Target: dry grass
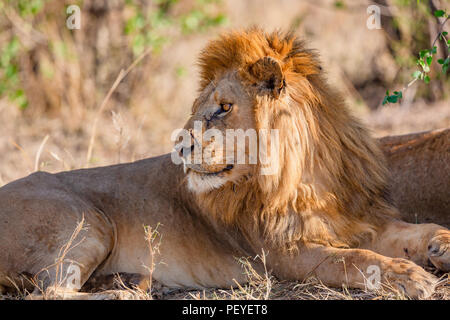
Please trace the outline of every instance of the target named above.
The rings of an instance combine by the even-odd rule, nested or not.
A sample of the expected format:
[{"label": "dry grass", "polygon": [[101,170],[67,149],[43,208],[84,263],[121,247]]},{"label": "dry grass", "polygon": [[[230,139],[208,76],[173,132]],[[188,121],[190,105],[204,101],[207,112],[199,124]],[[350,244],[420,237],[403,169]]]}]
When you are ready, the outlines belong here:
[{"label": "dry grass", "polygon": [[[69,272],[64,273],[64,265],[73,265],[83,267],[76,261],[66,258],[69,252],[81,244],[86,239],[80,235],[82,231],[86,231],[88,227],[85,222],[84,216],[82,216],[81,221],[78,222],[73,232],[68,240],[60,249],[54,263],[42,269],[30,278],[23,278],[21,282],[27,282],[33,285],[35,289],[32,293],[42,299],[47,300],[51,300],[64,297],[65,296],[58,293],[65,291],[62,289],[69,276]],[[3,298],[8,299],[12,298],[17,299],[24,299],[31,293],[26,290],[19,289],[24,286],[19,284],[15,281],[11,279],[10,280],[17,293],[4,296]],[[43,274],[46,274],[47,278],[55,277],[56,281],[54,285],[44,289],[44,278]],[[0,300],[2,297],[0,294]]]},{"label": "dry grass", "polygon": [[[197,290],[183,290],[166,288],[160,285],[156,285],[152,295],[152,299],[223,300],[291,300],[402,300],[409,299],[401,292],[396,291],[391,287],[385,287],[379,290],[374,291],[355,289],[350,289],[345,286],[341,288],[332,288],[325,285],[312,276],[300,282],[279,281],[274,277],[265,269],[264,273],[260,274],[252,267],[251,262],[247,259],[240,259],[244,272],[249,282],[244,285],[236,284],[236,287],[228,290],[219,289]],[[450,275],[448,274],[440,274],[440,280],[435,294],[429,300],[450,300]],[[265,267],[265,256],[264,253],[255,259],[261,259]],[[434,270],[428,270],[431,272],[437,272]]]}]

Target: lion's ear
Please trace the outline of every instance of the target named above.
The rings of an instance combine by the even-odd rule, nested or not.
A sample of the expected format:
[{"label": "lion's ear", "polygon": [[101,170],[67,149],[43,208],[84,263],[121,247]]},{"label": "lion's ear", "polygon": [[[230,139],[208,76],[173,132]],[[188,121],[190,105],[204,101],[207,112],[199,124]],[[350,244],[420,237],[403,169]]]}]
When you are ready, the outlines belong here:
[{"label": "lion's ear", "polygon": [[277,99],[280,95],[286,85],[285,80],[280,63],[276,59],[272,57],[267,56],[260,59],[254,63],[247,66],[245,71],[247,80],[251,82],[251,84],[257,91],[258,95],[270,95],[274,98]]}]

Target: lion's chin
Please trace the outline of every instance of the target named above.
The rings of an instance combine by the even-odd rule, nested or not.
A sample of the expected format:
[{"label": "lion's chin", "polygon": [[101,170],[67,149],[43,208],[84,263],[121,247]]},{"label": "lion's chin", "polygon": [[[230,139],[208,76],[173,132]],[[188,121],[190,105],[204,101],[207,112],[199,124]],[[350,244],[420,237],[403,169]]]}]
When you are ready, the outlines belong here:
[{"label": "lion's chin", "polygon": [[195,193],[199,194],[207,192],[212,190],[217,189],[224,185],[228,180],[226,176],[218,175],[206,174],[198,173],[190,169],[187,175],[187,185],[189,190]]}]

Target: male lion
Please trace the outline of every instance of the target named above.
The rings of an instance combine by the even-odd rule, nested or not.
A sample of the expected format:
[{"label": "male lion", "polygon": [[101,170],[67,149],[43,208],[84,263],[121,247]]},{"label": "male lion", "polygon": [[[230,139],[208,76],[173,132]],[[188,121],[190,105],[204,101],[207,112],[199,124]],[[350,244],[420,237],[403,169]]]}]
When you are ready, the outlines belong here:
[{"label": "male lion", "polygon": [[[368,273],[379,267],[381,284],[389,284],[414,298],[427,297],[433,292],[436,278],[421,268],[429,262],[443,271],[450,271],[450,231],[435,224],[411,224],[397,220],[398,212],[390,202],[387,190],[387,172],[380,149],[361,124],[349,114],[342,100],[326,83],[315,53],[304,48],[303,43],[290,34],[266,33],[254,29],[242,32],[231,32],[210,43],[200,55],[201,79],[199,96],[193,104],[192,115],[185,127],[193,136],[195,121],[201,121],[202,130],[214,129],[225,134],[227,129],[276,129],[279,135],[279,148],[270,154],[271,160],[278,163],[276,174],[261,174],[263,163],[222,163],[216,155],[208,163],[188,161],[196,151],[208,151],[211,155],[224,154],[220,144],[205,140],[179,150],[184,162],[183,166],[174,164],[169,154],[128,164],[51,174],[39,172],[0,188],[0,283],[5,289],[19,283],[28,288],[27,277],[32,277],[40,287],[74,298],[85,297],[71,279],[78,274],[80,285],[111,274],[126,273],[145,278],[149,275],[149,267],[155,264],[153,278],[167,286],[199,288],[210,287],[228,288],[238,282],[245,282],[246,278],[236,257],[250,257],[265,251],[267,265],[279,279],[300,280],[313,275],[327,285],[366,288]],[[160,237],[159,253],[152,258],[144,234],[144,226],[158,227]],[[58,260],[77,223],[83,219],[86,223],[70,249],[63,251],[63,259]],[[276,142],[269,137],[270,146]]]}]

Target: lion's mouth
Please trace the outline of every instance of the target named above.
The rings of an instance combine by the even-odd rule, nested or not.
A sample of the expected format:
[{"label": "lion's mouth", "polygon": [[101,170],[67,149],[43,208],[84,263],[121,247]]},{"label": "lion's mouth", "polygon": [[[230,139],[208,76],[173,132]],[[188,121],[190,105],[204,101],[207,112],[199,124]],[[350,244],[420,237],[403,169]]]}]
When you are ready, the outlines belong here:
[{"label": "lion's mouth", "polygon": [[221,174],[225,172],[231,171],[234,167],[234,165],[230,164],[221,170],[213,172],[209,171],[203,170],[200,168],[187,165],[185,165],[185,173],[187,173],[190,171],[191,171],[197,174],[209,176],[216,176]]}]

